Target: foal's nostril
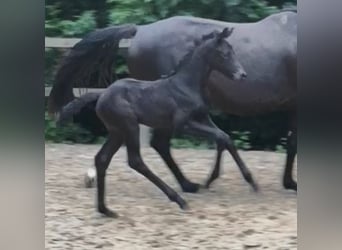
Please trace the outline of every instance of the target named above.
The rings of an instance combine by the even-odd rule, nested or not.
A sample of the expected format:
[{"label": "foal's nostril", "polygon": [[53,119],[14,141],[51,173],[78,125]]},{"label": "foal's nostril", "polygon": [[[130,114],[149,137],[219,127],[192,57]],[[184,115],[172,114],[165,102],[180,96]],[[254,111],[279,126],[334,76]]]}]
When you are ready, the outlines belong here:
[{"label": "foal's nostril", "polygon": [[243,79],[247,78],[247,74],[244,72],[242,73],[241,74],[241,78]]}]

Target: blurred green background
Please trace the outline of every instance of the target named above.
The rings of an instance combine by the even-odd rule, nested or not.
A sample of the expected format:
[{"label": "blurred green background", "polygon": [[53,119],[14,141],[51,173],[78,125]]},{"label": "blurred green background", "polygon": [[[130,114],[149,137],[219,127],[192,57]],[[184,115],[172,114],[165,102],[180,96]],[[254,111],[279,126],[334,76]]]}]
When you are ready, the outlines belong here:
[{"label": "blurred green background", "polygon": [[[71,37],[80,38],[95,29],[113,25],[128,23],[143,24],[150,23],[165,18],[177,15],[189,15],[232,22],[252,22],[257,21],[271,14],[286,9],[290,9],[296,6],[296,0],[269,0],[265,1],[255,0],[71,0],[45,0],[46,11],[45,28],[45,35],[52,37]],[[213,110],[212,117],[216,124],[231,135],[237,147],[244,150],[262,150],[283,151],[286,132],[286,115],[278,113],[255,117],[245,117],[229,116]],[[97,138],[86,130],[74,124],[61,128],[57,128],[54,122],[45,114],[45,140],[55,142],[86,143],[100,143],[104,138]],[[52,86],[55,71],[64,51],[55,49],[45,49],[45,86]],[[212,143],[205,142],[194,138],[185,137],[172,140],[173,146],[178,148],[187,147],[202,148],[213,147]],[[119,58],[115,73],[122,77],[128,76],[127,68],[123,59]]]}]

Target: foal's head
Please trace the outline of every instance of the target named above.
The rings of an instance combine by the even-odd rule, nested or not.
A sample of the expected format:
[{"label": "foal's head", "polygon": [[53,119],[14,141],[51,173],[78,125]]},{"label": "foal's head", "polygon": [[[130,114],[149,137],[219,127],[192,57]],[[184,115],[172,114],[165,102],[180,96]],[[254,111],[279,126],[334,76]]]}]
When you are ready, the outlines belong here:
[{"label": "foal's head", "polygon": [[238,60],[233,48],[226,39],[233,33],[233,29],[224,28],[222,32],[215,31],[209,34],[202,37],[202,41],[200,46],[199,46],[204,56],[208,62],[211,68],[216,70],[222,73],[232,80],[241,80],[247,77],[247,75],[244,69]]}]

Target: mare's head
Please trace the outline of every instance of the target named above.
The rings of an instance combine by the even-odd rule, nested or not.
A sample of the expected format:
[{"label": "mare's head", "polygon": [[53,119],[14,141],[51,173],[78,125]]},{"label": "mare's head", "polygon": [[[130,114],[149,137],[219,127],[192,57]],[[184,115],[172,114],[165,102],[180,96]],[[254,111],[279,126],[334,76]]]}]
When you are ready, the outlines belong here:
[{"label": "mare's head", "polygon": [[202,41],[200,46],[204,56],[208,62],[211,68],[220,72],[225,75],[229,78],[233,80],[241,80],[247,77],[247,75],[244,69],[240,63],[231,45],[226,39],[233,33],[233,28],[224,28],[222,32],[215,31],[202,37]]}]

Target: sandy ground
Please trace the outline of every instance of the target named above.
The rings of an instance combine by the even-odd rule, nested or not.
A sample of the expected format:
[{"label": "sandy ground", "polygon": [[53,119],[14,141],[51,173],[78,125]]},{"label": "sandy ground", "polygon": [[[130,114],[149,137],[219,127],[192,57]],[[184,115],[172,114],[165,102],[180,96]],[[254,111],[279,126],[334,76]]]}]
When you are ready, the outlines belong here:
[{"label": "sandy ground", "polygon": [[[210,190],[203,190],[197,194],[182,193],[174,178],[155,152],[148,148],[142,150],[143,158],[152,170],[185,198],[191,209],[185,212],[179,209],[177,205],[168,201],[164,194],[148,181],[127,166],[125,148],[120,149],[113,160],[107,174],[107,205],[121,216],[117,219],[110,219],[99,216],[95,211],[95,189],[84,189],[83,177],[88,167],[92,165],[94,156],[100,145],[78,145],[46,144],[45,149],[45,200],[45,241],[46,249],[120,249],[171,249],[227,249],[231,250],[254,249],[269,249],[274,250],[297,249],[297,196],[293,192],[283,190],[280,182],[285,158],[284,154],[265,152],[241,152],[241,155],[253,173],[261,188],[261,194],[253,193],[242,178],[238,169],[229,154],[224,153],[222,177],[214,183]],[[203,184],[211,168],[216,153],[212,150],[183,150],[173,150],[174,157],[190,180]]]}]

